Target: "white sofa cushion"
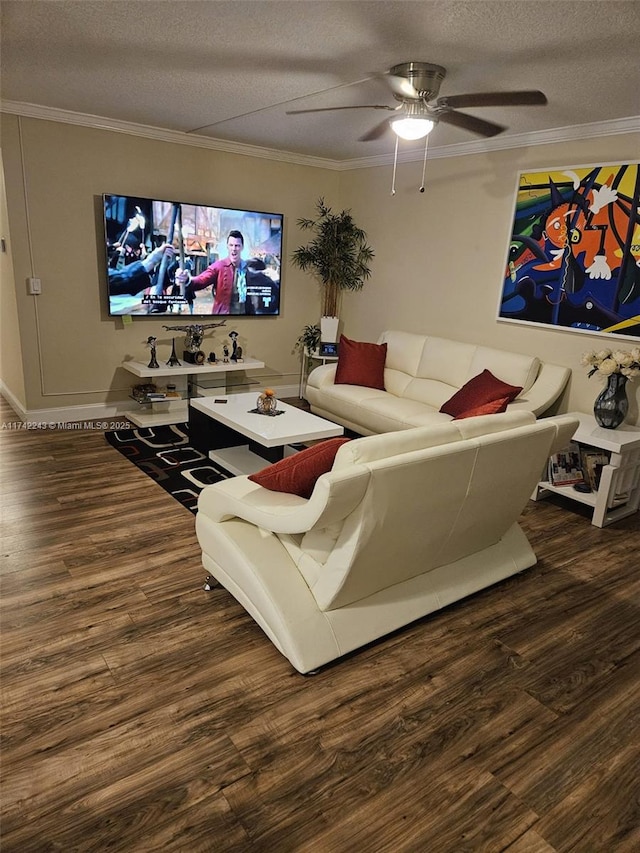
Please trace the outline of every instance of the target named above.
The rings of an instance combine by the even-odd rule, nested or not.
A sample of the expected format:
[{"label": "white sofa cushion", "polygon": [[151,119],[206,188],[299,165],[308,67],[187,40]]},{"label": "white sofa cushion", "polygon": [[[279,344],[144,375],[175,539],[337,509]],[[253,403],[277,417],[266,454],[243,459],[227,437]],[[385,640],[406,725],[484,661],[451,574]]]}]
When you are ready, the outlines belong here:
[{"label": "white sofa cushion", "polygon": [[476,348],[474,345],[433,336],[429,336],[424,339],[423,351],[416,376],[421,378],[443,382],[456,389],[461,387],[466,381]]},{"label": "white sofa cushion", "polygon": [[477,346],[475,350],[468,372],[463,384],[487,369],[496,377],[509,384],[523,387],[521,394],[525,394],[533,384],[540,369],[540,360],[536,357],[532,357],[514,353],[505,353],[501,351],[485,347]]},{"label": "white sofa cushion", "polygon": [[401,395],[402,399],[408,399],[419,402],[422,406],[427,405],[435,411],[439,411],[443,404],[455,394],[460,389],[440,380],[420,378],[411,378],[407,383]]},{"label": "white sofa cushion", "polygon": [[424,347],[425,336],[417,334],[394,330],[385,332],[380,337],[377,343],[387,343],[387,354],[385,364],[386,369],[398,371],[413,376],[418,376],[418,370]]}]

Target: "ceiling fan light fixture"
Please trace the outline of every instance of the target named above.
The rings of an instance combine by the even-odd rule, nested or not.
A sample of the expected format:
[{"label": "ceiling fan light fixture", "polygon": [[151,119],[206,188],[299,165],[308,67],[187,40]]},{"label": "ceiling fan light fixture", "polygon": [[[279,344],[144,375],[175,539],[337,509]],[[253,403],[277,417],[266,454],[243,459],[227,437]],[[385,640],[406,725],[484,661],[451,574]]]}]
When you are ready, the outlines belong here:
[{"label": "ceiling fan light fixture", "polygon": [[401,138],[408,141],[421,139],[427,136],[434,128],[435,122],[429,119],[418,117],[405,117],[394,119],[390,122],[392,130]]}]

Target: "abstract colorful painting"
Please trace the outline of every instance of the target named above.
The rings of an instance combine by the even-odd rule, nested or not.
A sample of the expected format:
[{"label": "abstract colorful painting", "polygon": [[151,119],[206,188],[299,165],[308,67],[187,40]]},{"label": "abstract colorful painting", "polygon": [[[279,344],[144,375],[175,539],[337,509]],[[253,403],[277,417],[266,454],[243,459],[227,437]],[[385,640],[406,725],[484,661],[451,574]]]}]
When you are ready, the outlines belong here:
[{"label": "abstract colorful painting", "polygon": [[640,339],[640,165],[636,163],[548,169],[519,173],[514,214],[499,307],[499,319],[592,334]]}]

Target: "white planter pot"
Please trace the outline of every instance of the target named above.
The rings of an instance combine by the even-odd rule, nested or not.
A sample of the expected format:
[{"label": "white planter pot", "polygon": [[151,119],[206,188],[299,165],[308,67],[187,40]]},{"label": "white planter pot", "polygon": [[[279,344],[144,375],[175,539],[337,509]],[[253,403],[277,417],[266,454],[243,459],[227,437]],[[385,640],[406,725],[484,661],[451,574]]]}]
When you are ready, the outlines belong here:
[{"label": "white planter pot", "polygon": [[338,341],[338,331],[339,317],[331,317],[323,316],[320,321],[321,335],[321,342],[333,343]]}]

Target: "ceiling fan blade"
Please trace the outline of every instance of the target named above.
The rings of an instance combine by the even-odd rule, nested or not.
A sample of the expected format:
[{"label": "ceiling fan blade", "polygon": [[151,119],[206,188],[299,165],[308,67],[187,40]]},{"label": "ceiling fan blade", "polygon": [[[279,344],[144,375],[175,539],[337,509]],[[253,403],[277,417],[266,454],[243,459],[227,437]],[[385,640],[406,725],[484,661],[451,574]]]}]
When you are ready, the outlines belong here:
[{"label": "ceiling fan blade", "polygon": [[376,140],[383,136],[385,132],[389,129],[389,119],[385,119],[359,138],[358,141],[363,141],[363,142]]},{"label": "ceiling fan blade", "polygon": [[497,135],[505,130],[505,126],[492,122],[487,121],[465,113],[446,110],[438,114],[438,120],[447,123],[486,137],[491,137]]},{"label": "ceiling fan blade", "polygon": [[363,109],[378,109],[392,111],[394,111],[399,108],[386,105],[353,105],[351,106],[340,106],[324,108],[307,109],[291,110],[287,110],[285,114],[289,115],[311,113],[342,110]]},{"label": "ceiling fan blade", "polygon": [[407,78],[400,76],[391,74],[387,72],[382,74],[381,76],[387,83],[395,95],[411,99],[420,99],[420,93],[416,90],[412,84]]},{"label": "ceiling fan blade", "polygon": [[523,90],[521,91],[474,93],[441,97],[437,101],[437,106],[456,108],[503,106],[543,105],[547,103],[547,97],[539,90]]}]

